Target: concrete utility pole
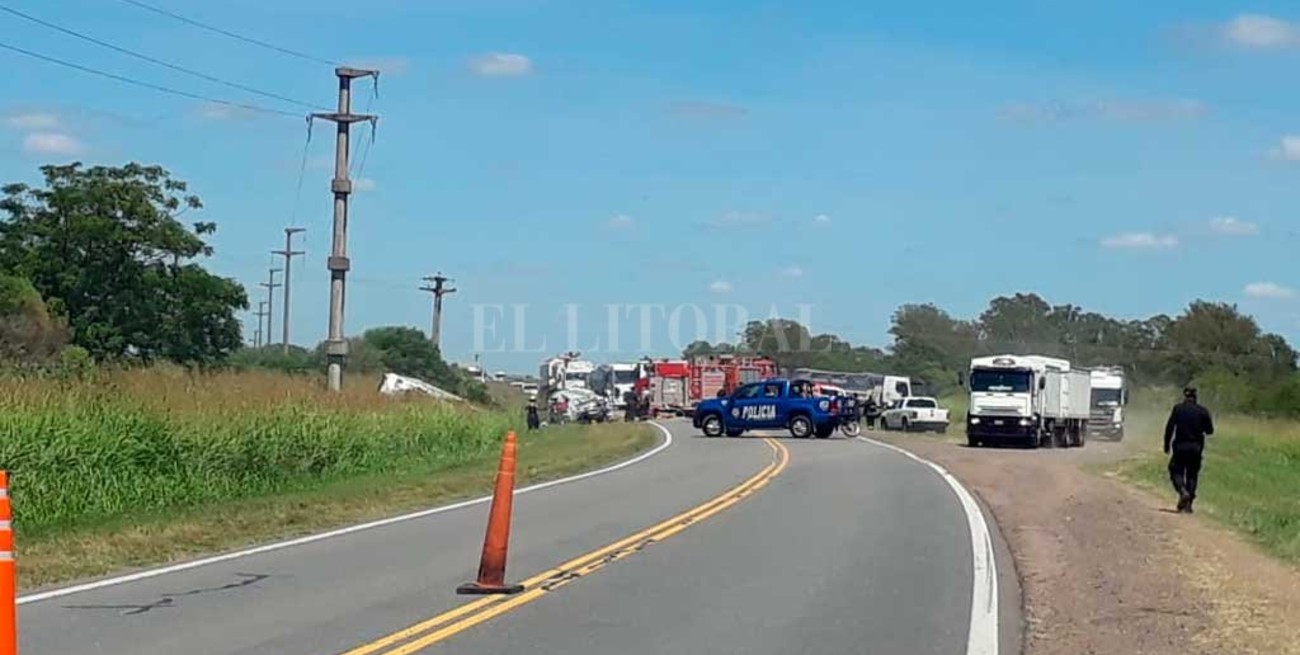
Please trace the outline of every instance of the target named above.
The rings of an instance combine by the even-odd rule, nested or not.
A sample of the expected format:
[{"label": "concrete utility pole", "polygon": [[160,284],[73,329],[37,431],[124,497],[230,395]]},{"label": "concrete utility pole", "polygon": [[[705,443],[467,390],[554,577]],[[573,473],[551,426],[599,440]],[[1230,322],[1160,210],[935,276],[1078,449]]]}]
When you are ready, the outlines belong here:
[{"label": "concrete utility pole", "polygon": [[271,253],[284,256],[284,267],[283,288],[284,286],[282,329],[282,352],[287,355],[289,350],[291,283],[290,275],[292,256],[303,255],[305,251],[293,251],[291,242],[293,233],[305,232],[305,228],[285,227],[285,250],[276,250]]},{"label": "concrete utility pole", "polygon": [[457,289],[445,287],[445,283],[454,281],[444,276],[440,271],[437,275],[421,278],[425,281],[434,283],[432,287],[426,286],[419,288],[423,291],[427,291],[433,293],[433,312],[431,332],[431,340],[434,346],[440,350],[440,332],[443,295],[454,293]]},{"label": "concrete utility pole", "polygon": [[334,70],[340,84],[337,113],[314,113],[313,117],[337,123],[335,171],[331,184],[334,201],[331,254],[326,263],[331,276],[329,321],[326,348],[328,363],[328,386],[331,391],[341,391],[343,369],[346,362],[348,351],[343,329],[346,275],[351,265],[347,253],[348,199],[353,187],[349,178],[349,148],[350,128],[353,123],[368,121],[374,123],[376,116],[351,114],[351,84],[354,79],[366,77],[378,77],[378,71],[339,66]]},{"label": "concrete utility pole", "polygon": [[272,326],[274,306],[274,289],[283,285],[275,281],[275,276],[282,270],[277,268],[272,268],[268,270],[269,274],[268,282],[260,283],[261,286],[267,289],[266,328],[264,341],[267,346],[271,345],[273,331]]},{"label": "concrete utility pole", "polygon": [[267,310],[267,301],[259,301],[258,310],[254,315],[256,316],[258,320],[257,327],[255,331],[255,348],[260,348],[262,344],[262,334],[263,318],[269,315],[269,310]]}]

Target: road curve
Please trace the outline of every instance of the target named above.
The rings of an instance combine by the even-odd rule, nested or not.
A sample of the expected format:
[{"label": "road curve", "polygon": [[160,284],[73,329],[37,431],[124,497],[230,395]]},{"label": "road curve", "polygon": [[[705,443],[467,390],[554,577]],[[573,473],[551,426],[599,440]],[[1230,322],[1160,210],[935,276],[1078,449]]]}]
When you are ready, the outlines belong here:
[{"label": "road curve", "polygon": [[[475,572],[487,507],[482,504],[165,575],[22,604],[19,617],[22,654],[188,655],[409,655],[423,653],[602,655],[608,653],[969,653],[974,570],[971,534],[962,504],[941,476],[897,452],[856,440],[705,439],[683,422],[669,422],[675,443],[656,456],[615,472],[522,495],[516,499],[507,578],[516,582],[541,574],[523,595],[477,599],[454,594]],[[553,568],[576,557],[562,573]]]}]

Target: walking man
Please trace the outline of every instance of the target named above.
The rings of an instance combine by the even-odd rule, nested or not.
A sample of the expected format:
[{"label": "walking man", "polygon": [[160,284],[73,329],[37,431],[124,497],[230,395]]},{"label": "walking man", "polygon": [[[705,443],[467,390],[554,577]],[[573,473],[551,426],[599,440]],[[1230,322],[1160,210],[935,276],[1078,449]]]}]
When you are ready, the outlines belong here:
[{"label": "walking man", "polygon": [[1164,436],[1164,453],[1171,455],[1168,467],[1172,483],[1179,496],[1177,508],[1179,513],[1192,513],[1192,506],[1195,499],[1206,436],[1213,434],[1214,430],[1210,411],[1198,404],[1196,390],[1191,387],[1184,389],[1184,400],[1173,407],[1166,424]]}]

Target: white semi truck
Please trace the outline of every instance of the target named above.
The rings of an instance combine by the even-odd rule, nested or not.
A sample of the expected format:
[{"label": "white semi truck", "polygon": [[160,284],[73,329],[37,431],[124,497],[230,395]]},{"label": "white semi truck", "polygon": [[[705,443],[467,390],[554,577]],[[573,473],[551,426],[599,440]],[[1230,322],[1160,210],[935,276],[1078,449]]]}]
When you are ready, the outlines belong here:
[{"label": "white semi truck", "polygon": [[966,425],[968,442],[972,446],[1001,442],[1019,443],[1031,447],[1076,447],[1084,445],[1091,411],[1091,376],[1088,371],[1072,370],[1069,360],[1031,355],[999,355],[972,359],[967,379],[970,399]]},{"label": "white semi truck", "polygon": [[1091,382],[1091,412],[1088,425],[1089,434],[1104,437],[1118,441],[1124,438],[1124,408],[1128,403],[1128,391],[1125,374],[1122,366],[1094,367],[1090,370]]},{"label": "white semi truck", "polygon": [[632,363],[610,363],[598,365],[590,375],[590,388],[597,393],[610,399],[615,408],[622,409],[626,406],[626,394],[632,391],[639,376],[640,365]]},{"label": "white semi truck", "polygon": [[571,352],[557,357],[553,357],[542,361],[539,370],[539,376],[541,380],[541,392],[547,396],[556,391],[570,389],[589,389],[589,376],[595,370],[595,366],[592,362],[580,359],[579,353]]}]

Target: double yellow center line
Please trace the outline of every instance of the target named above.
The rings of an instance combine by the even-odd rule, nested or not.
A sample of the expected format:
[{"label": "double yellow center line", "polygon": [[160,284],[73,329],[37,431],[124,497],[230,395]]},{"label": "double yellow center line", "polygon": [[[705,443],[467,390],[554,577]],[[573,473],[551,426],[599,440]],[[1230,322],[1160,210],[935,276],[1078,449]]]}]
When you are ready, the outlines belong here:
[{"label": "double yellow center line", "polygon": [[785,446],[772,439],[764,439],[773,452],[773,461],[752,477],[709,501],[620,540],[566,562],[523,581],[524,591],[511,596],[489,596],[466,604],[346,652],[341,655],[371,655],[382,651],[383,655],[411,655],[472,627],[531,602],[605,566],[628,556],[650,545],[664,540],[734,505],[759,490],[784,470],[789,463],[789,453]]}]

